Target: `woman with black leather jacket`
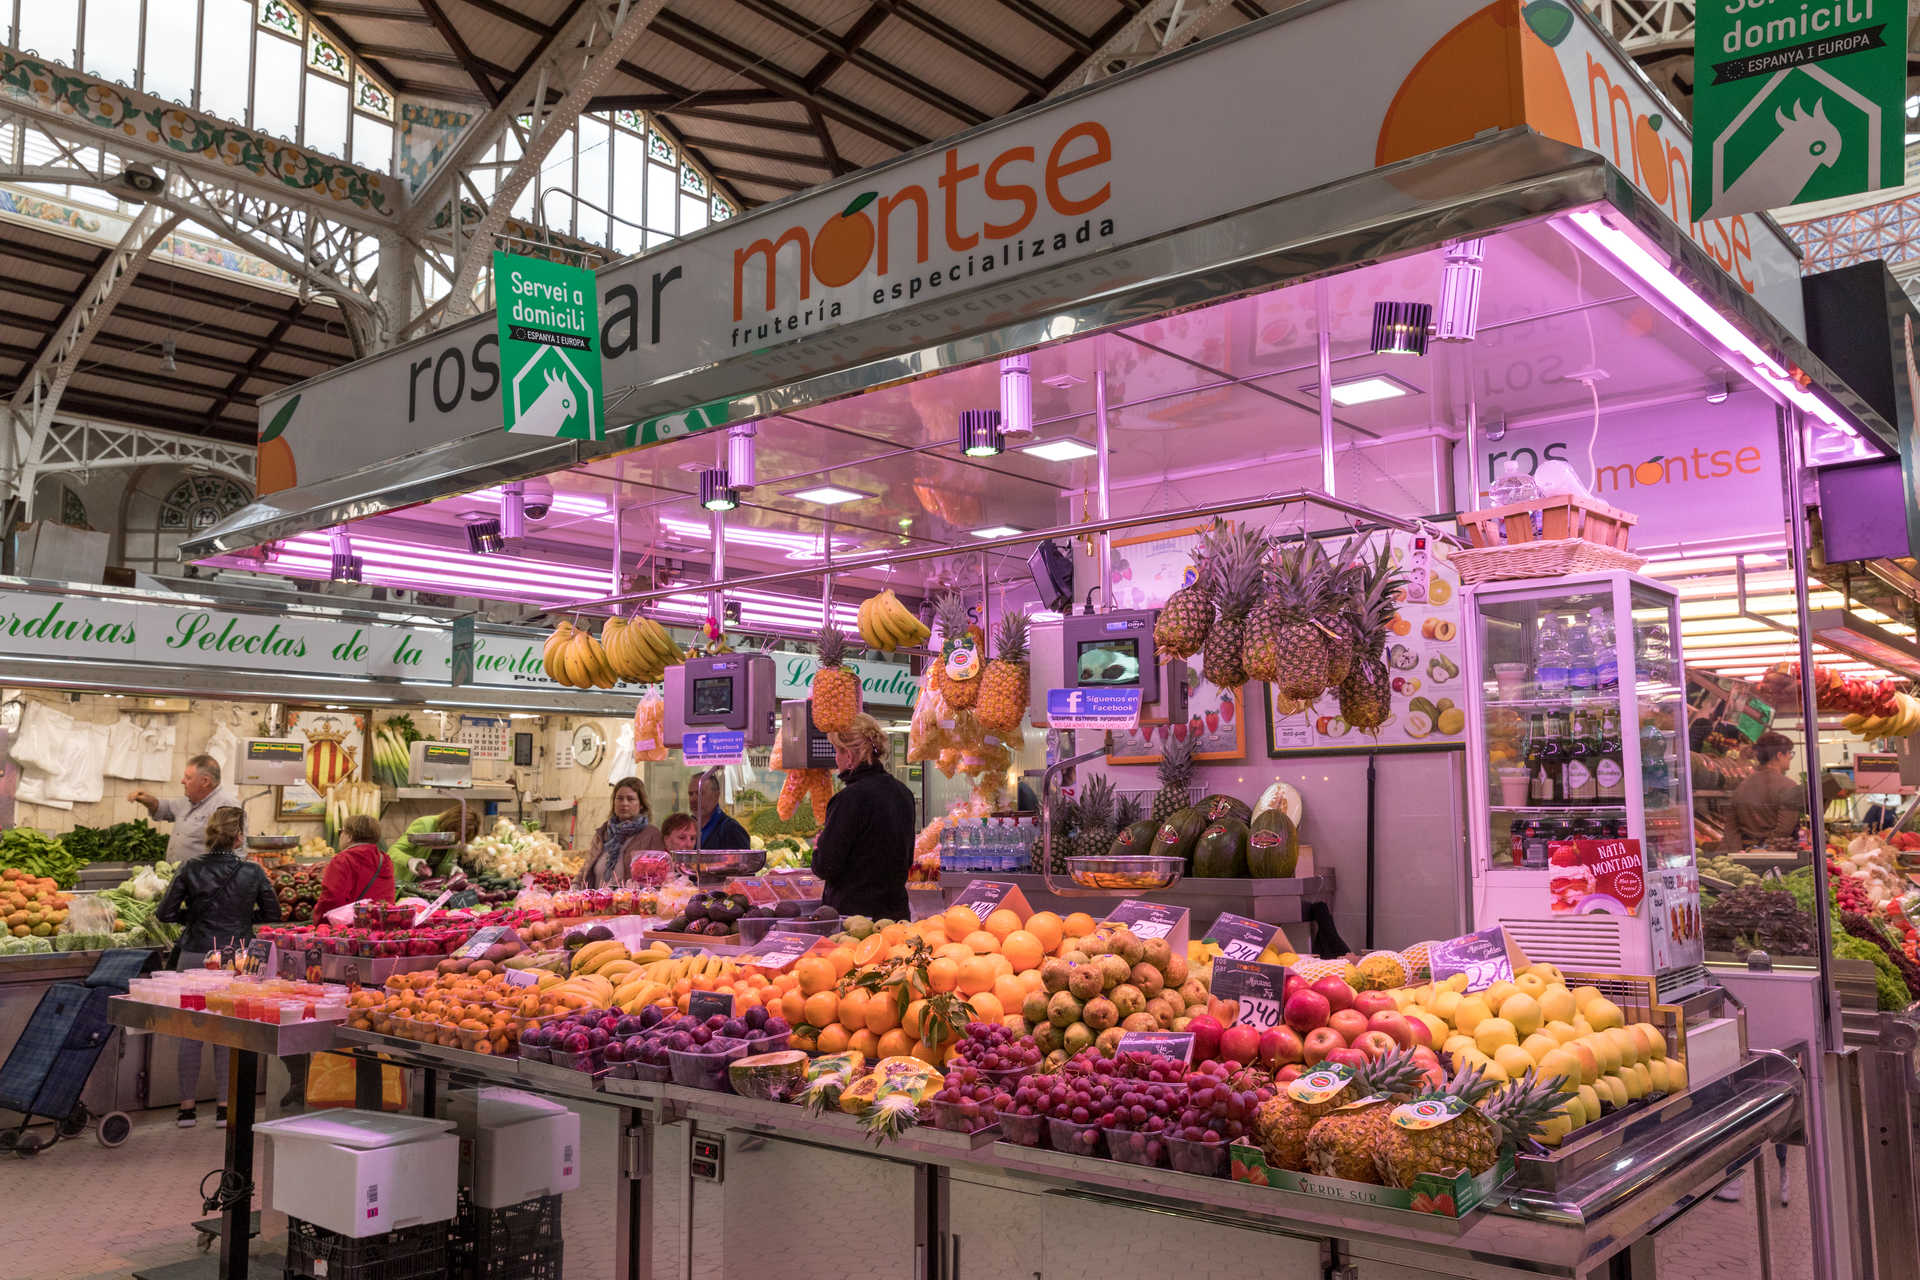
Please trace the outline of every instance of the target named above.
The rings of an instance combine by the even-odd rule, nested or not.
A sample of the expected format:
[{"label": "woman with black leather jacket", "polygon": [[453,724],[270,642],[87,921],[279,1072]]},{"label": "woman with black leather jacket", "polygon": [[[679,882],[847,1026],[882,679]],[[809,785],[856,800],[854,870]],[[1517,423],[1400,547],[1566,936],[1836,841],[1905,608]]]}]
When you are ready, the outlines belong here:
[{"label": "woman with black leather jacket", "polygon": [[[183,864],[170,882],[155,915],[162,922],[183,925],[177,965],[182,969],[201,967],[210,951],[247,942],[258,923],[275,923],[282,919],[278,899],[263,868],[236,853],[244,828],[243,811],[227,805],[215,811],[206,824],[208,852]],[[200,1041],[180,1040],[178,1064],[180,1103],[177,1123],[181,1128],[193,1127],[202,1047]],[[217,1094],[216,1127],[224,1127],[227,1119],[228,1055],[216,1049],[214,1067]]]}]

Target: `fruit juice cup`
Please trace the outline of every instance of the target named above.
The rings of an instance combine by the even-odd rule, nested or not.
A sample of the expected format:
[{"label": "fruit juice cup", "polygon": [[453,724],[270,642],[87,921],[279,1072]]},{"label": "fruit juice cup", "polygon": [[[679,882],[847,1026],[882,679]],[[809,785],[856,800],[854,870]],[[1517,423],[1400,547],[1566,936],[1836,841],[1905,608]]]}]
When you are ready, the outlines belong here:
[{"label": "fruit juice cup", "polygon": [[1166,1142],[1170,1165],[1176,1171],[1203,1176],[1226,1177],[1229,1170],[1229,1144],[1225,1138],[1212,1141],[1167,1137]]},{"label": "fruit juice cup", "polygon": [[934,1127],[945,1131],[970,1134],[979,1132],[996,1124],[999,1118],[998,1110],[991,1102],[985,1103],[970,1102],[962,1103],[935,1098],[929,1101]]},{"label": "fruit juice cup", "polygon": [[181,1009],[195,1011],[205,1011],[207,1007],[205,995],[201,993],[179,991],[175,997]]},{"label": "fruit juice cup", "polygon": [[1526,695],[1528,666],[1524,663],[1498,663],[1493,666],[1500,699],[1509,701],[1521,699]]},{"label": "fruit juice cup", "polygon": [[1526,767],[1502,766],[1498,771],[1502,805],[1512,808],[1524,807],[1528,804],[1530,789],[1530,775]]},{"label": "fruit juice cup", "polygon": [[749,1055],[746,1040],[716,1036],[705,1047],[687,1050],[668,1050],[672,1081],[685,1087],[724,1092],[733,1092],[728,1070],[730,1062]]},{"label": "fruit juice cup", "polygon": [[1154,1167],[1165,1167],[1168,1163],[1168,1153],[1165,1133],[1130,1129],[1115,1128],[1106,1131],[1108,1150],[1112,1158],[1125,1162]]},{"label": "fruit juice cup", "polygon": [[1103,1147],[1104,1130],[1096,1123],[1078,1123],[1065,1119],[1048,1117],[1048,1132],[1053,1149],[1063,1153],[1084,1156],[1099,1156],[1104,1154]]}]

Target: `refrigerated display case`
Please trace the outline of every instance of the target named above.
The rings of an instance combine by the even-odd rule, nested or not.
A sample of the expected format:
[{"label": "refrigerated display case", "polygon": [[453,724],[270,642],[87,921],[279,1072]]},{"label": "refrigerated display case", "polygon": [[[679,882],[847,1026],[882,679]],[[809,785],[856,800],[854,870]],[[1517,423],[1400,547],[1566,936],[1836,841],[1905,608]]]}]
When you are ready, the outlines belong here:
[{"label": "refrigerated display case", "polygon": [[1659,582],[1621,571],[1478,585],[1467,589],[1469,688],[1470,839],[1476,927],[1504,926],[1530,957],[1594,972],[1659,977],[1661,991],[1678,991],[1702,975],[1685,704],[1677,594]]}]

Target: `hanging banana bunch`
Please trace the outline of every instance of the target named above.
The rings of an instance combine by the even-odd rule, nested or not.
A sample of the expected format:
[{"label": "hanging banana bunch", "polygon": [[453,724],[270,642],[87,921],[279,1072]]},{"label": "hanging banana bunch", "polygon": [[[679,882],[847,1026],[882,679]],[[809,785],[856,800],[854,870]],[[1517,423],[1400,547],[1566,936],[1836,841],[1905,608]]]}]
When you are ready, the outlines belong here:
[{"label": "hanging banana bunch", "polygon": [[863,642],[870,648],[889,653],[897,649],[923,646],[931,636],[931,630],[897,598],[890,587],[863,602],[858,610],[858,627]]},{"label": "hanging banana bunch", "polygon": [[686,657],[664,627],[654,620],[643,617],[628,619],[612,617],[604,625],[601,638],[614,672],[621,680],[640,683],[657,683],[663,679],[666,667],[683,663]]}]

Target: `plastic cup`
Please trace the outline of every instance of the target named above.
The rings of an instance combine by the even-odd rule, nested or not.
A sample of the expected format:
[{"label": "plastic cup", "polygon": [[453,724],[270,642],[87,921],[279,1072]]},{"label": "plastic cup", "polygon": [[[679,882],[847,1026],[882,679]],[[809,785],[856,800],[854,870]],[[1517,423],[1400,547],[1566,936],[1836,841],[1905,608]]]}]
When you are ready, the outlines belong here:
[{"label": "plastic cup", "polygon": [[1498,774],[1503,806],[1511,808],[1527,806],[1530,793],[1530,775],[1526,767],[1504,766],[1498,769]]},{"label": "plastic cup", "polygon": [[1516,700],[1525,696],[1527,681],[1526,679],[1528,668],[1526,663],[1501,663],[1493,665],[1500,696],[1503,700]]}]

